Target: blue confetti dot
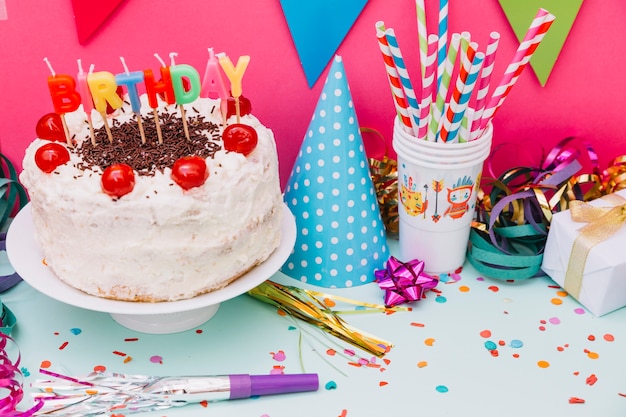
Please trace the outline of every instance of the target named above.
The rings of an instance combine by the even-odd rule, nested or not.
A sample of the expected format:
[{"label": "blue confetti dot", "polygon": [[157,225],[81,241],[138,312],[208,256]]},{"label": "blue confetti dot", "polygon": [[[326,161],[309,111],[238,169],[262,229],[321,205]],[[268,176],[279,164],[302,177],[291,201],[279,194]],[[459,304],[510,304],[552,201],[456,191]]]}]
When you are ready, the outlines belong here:
[{"label": "blue confetti dot", "polygon": [[69,330],[71,331],[70,332],[75,335],[81,334],[82,330],[78,328],[73,328]]},{"label": "blue confetti dot", "polygon": [[23,376],[26,377],[30,376],[30,373],[27,368],[23,367],[20,370]]},{"label": "blue confetti dot", "polygon": [[440,385],[435,388],[438,392],[443,393],[445,393],[449,391],[448,387],[444,385]]},{"label": "blue confetti dot", "polygon": [[486,341],[484,344],[485,348],[491,351],[497,349],[497,346],[495,342],[491,341]]},{"label": "blue confetti dot", "polygon": [[447,274],[440,274],[439,277],[439,281],[445,283],[449,282],[450,280],[450,276]]},{"label": "blue confetti dot", "polygon": [[447,302],[447,298],[443,296],[437,296],[435,299],[436,302],[439,303],[443,303]]},{"label": "blue confetti dot", "polygon": [[295,330],[298,329],[294,326],[290,326],[289,325],[288,330]]},{"label": "blue confetti dot", "polygon": [[510,345],[513,348],[521,348],[523,346],[523,342],[521,340],[513,339],[515,340],[511,340]]},{"label": "blue confetti dot", "polygon": [[331,380],[332,381],[327,382],[325,386],[325,389],[328,390],[332,390],[337,388],[337,386],[336,382]]},{"label": "blue confetti dot", "polygon": [[356,305],[355,310],[364,310],[367,308],[364,306],[359,306],[361,305],[357,306]]}]

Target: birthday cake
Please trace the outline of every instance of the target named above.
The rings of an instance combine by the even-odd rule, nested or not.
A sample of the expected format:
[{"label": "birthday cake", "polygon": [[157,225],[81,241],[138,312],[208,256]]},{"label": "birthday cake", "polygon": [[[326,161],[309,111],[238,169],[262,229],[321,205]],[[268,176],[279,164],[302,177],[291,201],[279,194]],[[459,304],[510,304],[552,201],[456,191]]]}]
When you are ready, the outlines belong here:
[{"label": "birthday cake", "polygon": [[146,94],[141,94],[135,107],[130,105],[127,95],[121,107],[97,114],[97,103],[91,118],[82,104],[72,112],[63,113],[62,127],[57,126],[60,121],[49,115],[38,123],[38,131],[45,131],[27,147],[20,180],[28,189],[33,222],[46,265],[66,284],[93,295],[123,301],[156,302],[186,299],[222,288],[268,258],[280,243],[282,198],[279,183],[277,153],[273,133],[250,114],[225,115],[221,100],[197,97],[183,105],[156,97],[156,108]]}]

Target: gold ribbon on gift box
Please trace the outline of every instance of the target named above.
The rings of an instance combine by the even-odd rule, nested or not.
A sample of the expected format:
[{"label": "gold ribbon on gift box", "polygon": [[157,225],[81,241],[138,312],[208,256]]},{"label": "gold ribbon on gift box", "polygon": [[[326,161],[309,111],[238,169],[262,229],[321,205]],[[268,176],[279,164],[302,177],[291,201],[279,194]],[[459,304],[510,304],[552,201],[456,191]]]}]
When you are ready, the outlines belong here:
[{"label": "gold ribbon on gift box", "polygon": [[609,194],[601,198],[614,207],[596,207],[584,202],[577,200],[570,202],[570,212],[572,219],[577,222],[589,223],[580,229],[580,233],[576,238],[573,244],[564,281],[564,288],[569,294],[578,299],[582,285],[584,269],[588,255],[592,248],[599,243],[607,239],[618,231],[626,222],[626,199],[617,194]]}]

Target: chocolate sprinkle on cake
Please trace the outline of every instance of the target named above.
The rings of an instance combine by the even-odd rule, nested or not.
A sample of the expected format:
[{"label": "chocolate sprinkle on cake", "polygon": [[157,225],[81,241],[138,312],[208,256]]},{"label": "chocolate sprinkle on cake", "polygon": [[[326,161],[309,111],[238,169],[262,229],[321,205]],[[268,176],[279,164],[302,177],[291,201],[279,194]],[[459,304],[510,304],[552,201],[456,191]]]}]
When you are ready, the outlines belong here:
[{"label": "chocolate sprinkle on cake", "polygon": [[160,125],[162,133],[163,143],[159,144],[154,118],[147,116],[142,117],[142,123],[147,143],[142,143],[138,124],[135,120],[123,123],[113,119],[110,129],[114,143],[110,143],[104,126],[94,130],[97,146],[93,146],[89,137],[85,138],[81,146],[72,150],[82,156],[83,162],[79,168],[85,170],[98,166],[103,170],[113,164],[124,163],[130,166],[140,175],[153,175],[157,170],[163,171],[165,167],[171,167],[176,160],[182,157],[196,155],[204,158],[213,157],[216,152],[222,148],[219,127],[214,123],[205,120],[204,116],[200,115],[187,118],[187,122],[190,139],[185,138],[182,119],[175,114],[164,112],[159,115]]}]

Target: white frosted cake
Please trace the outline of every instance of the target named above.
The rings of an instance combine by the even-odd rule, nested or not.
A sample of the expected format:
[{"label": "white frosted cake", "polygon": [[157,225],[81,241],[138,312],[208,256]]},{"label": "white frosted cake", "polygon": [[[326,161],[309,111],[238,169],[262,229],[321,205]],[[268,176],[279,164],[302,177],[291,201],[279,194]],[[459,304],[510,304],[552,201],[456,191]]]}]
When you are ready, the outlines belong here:
[{"label": "white frosted cake", "polygon": [[[242,116],[240,123],[252,127],[258,135],[257,146],[248,155],[225,150],[222,135],[224,124],[218,100],[202,98],[184,106],[190,138],[186,140],[179,106],[160,103],[158,108],[163,143],[158,145],[153,114],[146,97],[142,95],[142,123],[147,141],[142,145],[137,120],[128,104],[107,117],[114,143],[110,143],[101,116],[94,111],[92,119],[96,143],[93,147],[86,113],[81,108],[64,116],[73,144],[36,138],[26,151],[20,180],[28,190],[37,240],[43,249],[45,262],[60,279],[71,286],[96,296],[125,301],[155,302],[185,299],[222,288],[268,258],[279,244],[280,239],[282,199],[279,182],[277,153],[273,133],[250,114]],[[206,161],[208,177],[201,184],[183,187],[171,177],[174,161],[194,154]],[[122,162],[133,168],[134,185],[121,196],[103,189],[102,178],[105,167]],[[52,142],[68,149],[70,160],[45,173],[36,161],[39,148]],[[226,124],[236,123],[231,115]]]}]

